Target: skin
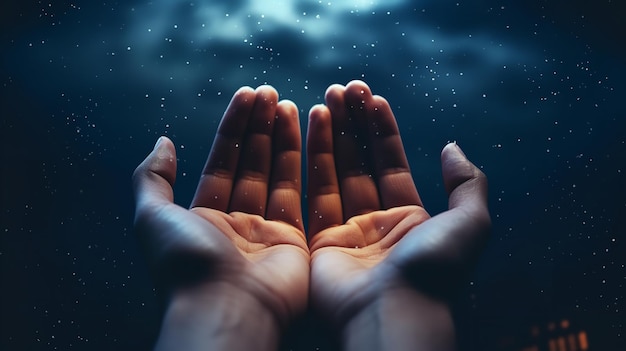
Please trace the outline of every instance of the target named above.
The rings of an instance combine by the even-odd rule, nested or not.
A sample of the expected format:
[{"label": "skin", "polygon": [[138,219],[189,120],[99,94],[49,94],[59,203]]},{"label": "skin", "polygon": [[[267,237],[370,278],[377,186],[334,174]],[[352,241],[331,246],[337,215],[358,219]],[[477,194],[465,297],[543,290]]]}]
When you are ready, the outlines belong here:
[{"label": "skin", "polygon": [[449,210],[431,218],[424,209],[413,181],[393,113],[384,98],[373,95],[365,82],[354,81],[345,86],[333,85],[326,91],[325,103],[310,110],[307,140],[308,203],[309,215],[308,241],[304,233],[301,206],[301,137],[296,106],[288,101],[278,102],[278,93],[270,86],[237,90],[222,119],[190,209],[173,204],[173,186],[177,169],[174,143],[162,136],[153,150],[137,168],[133,177],[136,205],[135,227],[167,307],[156,350],[208,350],[276,350],[281,333],[308,304],[336,329],[346,350],[449,350],[454,348],[454,333],[448,301],[464,274],[471,268],[487,238],[490,225],[486,176],[468,160],[456,144],[446,145],[441,154],[444,184],[449,195]]},{"label": "skin", "polygon": [[449,210],[431,218],[425,210],[413,181],[396,122],[388,103],[383,97],[373,95],[365,82],[353,81],[346,86],[332,85],[326,92],[324,105],[314,106],[310,112],[307,142],[309,221],[309,244],[311,255],[311,297],[313,305],[339,331],[345,350],[450,350],[454,348],[454,332],[448,302],[456,287],[476,259],[489,234],[490,219],[487,207],[487,183],[485,175],[468,160],[456,144],[448,144],[441,153],[443,179],[449,198]]},{"label": "skin", "polygon": [[136,200],[136,230],[154,272],[157,285],[167,301],[165,315],[160,336],[156,346],[158,350],[243,349],[271,350],[277,347],[281,329],[306,308],[309,288],[309,253],[302,223],[301,206],[301,136],[296,105],[288,101],[278,102],[278,94],[271,86],[261,86],[255,90],[245,87],[235,93],[222,119],[191,205],[189,210],[174,204],[172,187],[175,181],[176,161],[175,147],[169,138],[161,137],[154,149],[136,170],[133,177]]}]

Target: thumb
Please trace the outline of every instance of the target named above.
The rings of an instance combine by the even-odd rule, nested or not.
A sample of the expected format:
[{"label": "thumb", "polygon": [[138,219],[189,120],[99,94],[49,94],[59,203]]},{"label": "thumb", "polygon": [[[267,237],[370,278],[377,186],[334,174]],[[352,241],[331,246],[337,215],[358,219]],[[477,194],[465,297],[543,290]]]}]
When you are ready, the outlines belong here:
[{"label": "thumb", "polygon": [[456,143],[450,143],[443,148],[441,155],[443,179],[449,198],[449,210],[437,215],[415,227],[403,239],[408,243],[396,247],[389,257],[391,262],[404,269],[408,277],[423,290],[439,296],[448,297],[456,291],[457,285],[473,266],[489,235],[491,222],[487,206],[487,179],[484,173],[468,160]]},{"label": "thumb", "polygon": [[174,145],[169,138],[162,136],[157,141],[152,151],[136,169],[132,176],[137,212],[139,212],[147,206],[151,206],[173,202],[173,191],[172,187],[175,181],[176,173],[176,154]]},{"label": "thumb", "polygon": [[444,184],[449,196],[449,209],[460,208],[466,211],[470,214],[483,217],[489,217],[487,206],[487,179],[484,173],[468,160],[464,153],[456,143],[450,143],[442,150],[441,157],[442,171]]}]

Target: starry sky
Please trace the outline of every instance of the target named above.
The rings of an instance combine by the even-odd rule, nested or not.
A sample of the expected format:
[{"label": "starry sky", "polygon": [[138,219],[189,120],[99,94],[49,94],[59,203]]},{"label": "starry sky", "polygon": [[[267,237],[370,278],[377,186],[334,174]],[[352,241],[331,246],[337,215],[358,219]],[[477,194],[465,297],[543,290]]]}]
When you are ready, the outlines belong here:
[{"label": "starry sky", "polygon": [[[150,348],[158,332],[160,313],[152,282],[132,230],[133,202],[129,177],[161,134],[175,141],[179,160],[175,202],[188,206],[220,118],[233,92],[241,86],[274,85],[282,98],[297,102],[304,133],[308,108],[322,101],[327,85],[361,79],[390,102],[398,120],[413,175],[427,210],[434,215],[448,206],[440,175],[439,152],[448,141],[456,141],[489,178],[493,234],[481,260],[454,305],[462,349],[504,350],[526,345],[528,332],[567,319],[572,330],[586,330],[592,350],[622,350],[626,348],[625,302],[626,266],[626,112],[626,50],[623,43],[625,9],[618,1],[467,1],[403,0],[149,1],[10,1],[0,3],[0,105],[2,154],[0,192],[0,350],[117,350]],[[288,345],[295,350],[328,349],[323,336],[296,330]]]}]

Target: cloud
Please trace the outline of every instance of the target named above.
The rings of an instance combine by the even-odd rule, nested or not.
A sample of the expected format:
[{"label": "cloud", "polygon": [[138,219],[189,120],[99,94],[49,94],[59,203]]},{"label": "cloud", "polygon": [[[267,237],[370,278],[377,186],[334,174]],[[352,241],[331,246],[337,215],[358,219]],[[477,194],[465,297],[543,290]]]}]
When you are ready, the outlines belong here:
[{"label": "cloud", "polygon": [[[394,62],[408,58],[441,57],[440,63],[444,64],[446,56],[467,57],[470,62],[496,66],[514,60],[521,61],[531,54],[522,47],[496,45],[493,33],[483,32],[468,36],[467,32],[452,32],[440,31],[422,13],[416,12],[416,6],[425,3],[402,0],[376,1],[356,0],[349,1],[293,0],[279,0],[270,2],[249,0],[225,1],[202,0],[193,2],[158,0],[134,9],[129,40],[136,49],[137,59],[144,63],[161,56],[161,52],[168,51],[170,56],[187,54],[196,51],[228,47],[228,51],[235,54],[224,58],[231,61],[234,56],[240,61],[250,56],[249,47],[272,50],[272,46],[308,54],[308,64],[336,67],[346,63],[346,57],[354,57],[357,52],[375,61],[397,66]],[[184,65],[185,60],[161,62],[161,67],[167,69],[167,65]],[[439,19],[445,13],[453,23],[455,14],[443,12],[430,14]],[[401,56],[391,49],[394,45],[404,47]],[[177,50],[167,49],[174,46]]]},{"label": "cloud", "polygon": [[405,0],[375,1],[356,0],[335,2],[308,0],[304,1],[286,0],[265,1],[245,0],[223,2],[204,0],[193,2],[186,2],[167,0],[158,0],[136,9],[137,14],[134,31],[141,33],[147,30],[156,35],[167,33],[169,29],[181,26],[191,31],[190,35],[198,42],[209,40],[243,40],[260,32],[271,33],[286,31],[303,34],[304,40],[324,40],[341,33],[340,27],[346,14],[371,13],[383,8],[388,11],[396,8],[406,2]]}]

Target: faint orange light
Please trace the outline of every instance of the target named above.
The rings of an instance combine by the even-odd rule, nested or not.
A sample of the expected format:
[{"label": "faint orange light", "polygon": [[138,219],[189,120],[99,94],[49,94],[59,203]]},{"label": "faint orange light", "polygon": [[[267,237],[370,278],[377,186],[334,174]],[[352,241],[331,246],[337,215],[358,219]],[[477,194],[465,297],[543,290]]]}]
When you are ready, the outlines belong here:
[{"label": "faint orange light", "polygon": [[569,334],[568,337],[568,342],[569,350],[572,351],[578,351],[578,347],[575,334]]},{"label": "faint orange light", "polygon": [[569,320],[565,319],[561,321],[561,327],[562,329],[566,329],[569,328],[570,324]]},{"label": "faint orange light", "polygon": [[580,349],[581,351],[585,351],[588,350],[588,342],[587,335],[585,331],[581,331],[578,335],[578,340],[580,345]]}]

